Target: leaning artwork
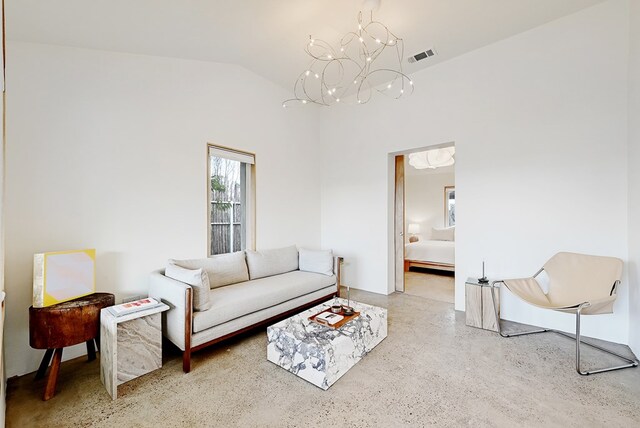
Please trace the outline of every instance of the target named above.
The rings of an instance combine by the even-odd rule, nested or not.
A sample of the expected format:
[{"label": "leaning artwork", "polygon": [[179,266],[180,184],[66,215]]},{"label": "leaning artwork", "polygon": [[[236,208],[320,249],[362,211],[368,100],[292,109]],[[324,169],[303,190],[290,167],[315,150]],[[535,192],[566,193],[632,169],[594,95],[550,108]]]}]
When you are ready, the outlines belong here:
[{"label": "leaning artwork", "polygon": [[33,308],[39,308],[49,306],[87,295],[95,292],[95,249],[86,249],[84,250],[64,251],[40,253],[34,255],[33,292]]}]

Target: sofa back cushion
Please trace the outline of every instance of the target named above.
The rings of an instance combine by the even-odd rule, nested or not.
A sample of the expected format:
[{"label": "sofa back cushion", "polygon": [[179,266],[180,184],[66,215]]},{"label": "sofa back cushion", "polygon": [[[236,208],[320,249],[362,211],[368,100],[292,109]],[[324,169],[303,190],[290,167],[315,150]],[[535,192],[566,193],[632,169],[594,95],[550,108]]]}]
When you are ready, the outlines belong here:
[{"label": "sofa back cushion", "polygon": [[295,245],[277,249],[256,251],[250,250],[246,250],[246,258],[249,271],[249,275],[252,280],[254,279],[266,277],[293,271],[298,269],[298,251]]},{"label": "sofa back cushion", "polygon": [[187,269],[196,269],[203,268],[207,273],[209,278],[210,288],[215,288],[250,280],[244,252],[234,252],[236,253],[222,254],[203,259],[177,260],[170,260],[168,262]]},{"label": "sofa back cushion", "polygon": [[193,303],[193,309],[196,311],[205,311],[211,308],[211,303],[209,299],[210,287],[210,283],[207,272],[201,268],[197,269],[187,269],[176,265],[170,262],[165,269],[165,276],[183,282],[192,286],[193,293],[192,297]]},{"label": "sofa back cushion", "polygon": [[309,272],[318,273],[329,276],[333,275],[333,265],[334,263],[332,250],[312,250],[300,248],[299,251],[299,270]]}]

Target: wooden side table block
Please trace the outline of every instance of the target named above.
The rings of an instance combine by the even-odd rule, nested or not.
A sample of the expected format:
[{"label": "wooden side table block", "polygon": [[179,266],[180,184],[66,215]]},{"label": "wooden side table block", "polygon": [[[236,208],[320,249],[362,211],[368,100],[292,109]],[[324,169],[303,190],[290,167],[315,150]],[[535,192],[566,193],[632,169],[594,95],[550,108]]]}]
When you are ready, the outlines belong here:
[{"label": "wooden side table block", "polygon": [[50,399],[55,395],[58,373],[62,357],[63,348],[84,342],[87,344],[87,351],[89,360],[95,359],[94,341],[100,331],[100,309],[113,305],[115,297],[109,293],[95,293],[72,300],[41,308],[29,307],[29,339],[31,347],[35,349],[47,349],[36,375],[36,380],[44,377],[50,361],[52,361],[43,398],[45,401]]},{"label": "wooden side table block", "polygon": [[474,284],[466,283],[465,286],[465,303],[466,325],[479,328],[482,328],[482,317],[483,313],[482,308],[482,287]]},{"label": "wooden side table block", "polygon": [[101,381],[113,399],[117,399],[117,386],[138,377],[160,368],[162,364],[162,337],[161,312],[170,309],[166,304],[161,306],[119,317],[116,317],[107,310],[101,311],[101,362],[100,371]]},{"label": "wooden side table block", "polygon": [[[493,331],[498,332],[491,291],[493,286],[491,282],[485,283],[481,283],[475,278],[468,278],[465,284],[465,303],[466,325]],[[499,288],[495,289],[496,304],[499,317]]]},{"label": "wooden side table block", "polygon": [[[493,301],[492,299],[491,286],[485,286],[481,287],[482,291],[482,328],[488,330],[499,332],[496,324],[496,320]],[[495,290],[495,301],[497,309],[499,315],[500,305],[500,299],[499,288]]]}]

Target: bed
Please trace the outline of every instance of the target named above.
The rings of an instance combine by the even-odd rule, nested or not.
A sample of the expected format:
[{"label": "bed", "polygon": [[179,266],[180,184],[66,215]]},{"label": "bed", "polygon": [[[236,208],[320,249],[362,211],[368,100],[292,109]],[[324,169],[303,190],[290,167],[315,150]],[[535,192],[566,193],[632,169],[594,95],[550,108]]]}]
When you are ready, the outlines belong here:
[{"label": "bed", "polygon": [[408,271],[411,266],[427,268],[440,270],[451,271],[455,270],[455,241],[430,240],[422,240],[416,242],[405,244],[405,253],[404,270]]}]

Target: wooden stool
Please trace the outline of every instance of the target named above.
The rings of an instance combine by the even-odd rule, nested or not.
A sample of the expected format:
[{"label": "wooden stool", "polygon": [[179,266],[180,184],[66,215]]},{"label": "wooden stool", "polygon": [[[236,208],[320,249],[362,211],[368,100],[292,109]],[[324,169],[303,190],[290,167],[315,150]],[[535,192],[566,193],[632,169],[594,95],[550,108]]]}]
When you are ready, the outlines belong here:
[{"label": "wooden stool", "polygon": [[29,320],[30,346],[35,349],[47,349],[36,375],[36,379],[43,378],[53,354],[53,360],[44,393],[43,400],[50,400],[55,394],[57,379],[62,356],[63,348],[81,343],[86,342],[89,362],[95,358],[94,340],[99,337],[100,327],[100,312],[102,308],[114,305],[115,301],[114,295],[109,293],[96,293],[76,299],[43,308],[29,308]]}]

